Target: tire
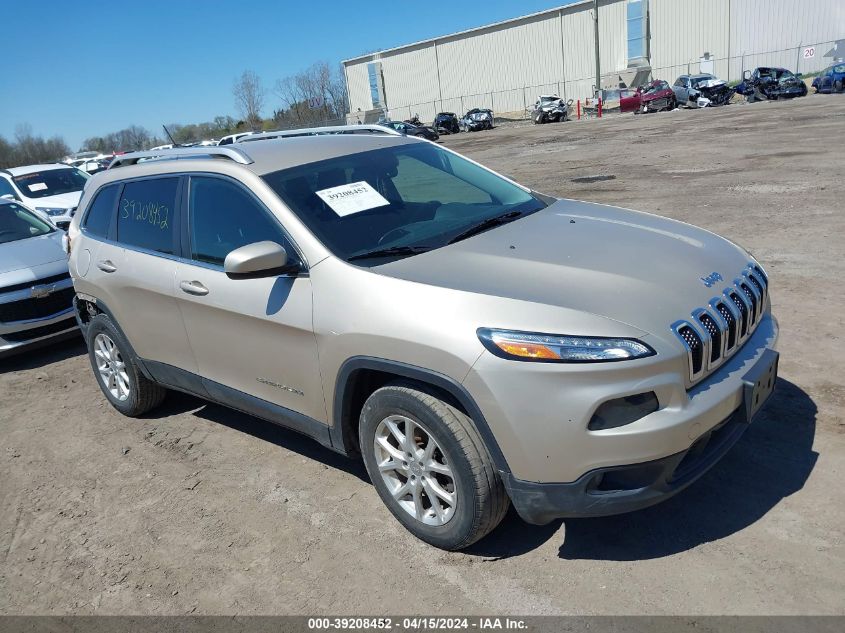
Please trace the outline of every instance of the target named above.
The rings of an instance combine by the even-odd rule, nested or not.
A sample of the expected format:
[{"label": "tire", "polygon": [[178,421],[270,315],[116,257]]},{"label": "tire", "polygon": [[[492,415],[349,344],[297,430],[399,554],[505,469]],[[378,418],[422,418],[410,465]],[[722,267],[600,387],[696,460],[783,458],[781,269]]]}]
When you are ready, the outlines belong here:
[{"label": "tire", "polygon": [[[365,402],[360,418],[359,439],[365,465],[378,494],[395,518],[409,531],[424,542],[445,550],[457,550],[467,547],[489,533],[501,522],[509,506],[509,499],[488,452],[471,420],[456,408],[412,384],[399,382],[377,389]],[[414,442],[409,450],[402,440],[410,422]],[[387,463],[397,464],[397,469],[381,471]],[[393,492],[405,492],[396,498]],[[392,450],[384,450],[388,443]]]},{"label": "tire", "polygon": [[[139,370],[135,355],[127,341],[106,315],[98,314],[90,320],[86,334],[89,357],[97,384],[112,406],[126,416],[135,417],[142,415],[160,405],[167,392],[165,388],[150,380]],[[113,379],[108,385],[104,372],[110,372]]]},{"label": "tire", "polygon": [[845,89],[845,85],[841,79],[837,79],[833,84],[833,91],[839,93],[843,92],[843,89]]}]

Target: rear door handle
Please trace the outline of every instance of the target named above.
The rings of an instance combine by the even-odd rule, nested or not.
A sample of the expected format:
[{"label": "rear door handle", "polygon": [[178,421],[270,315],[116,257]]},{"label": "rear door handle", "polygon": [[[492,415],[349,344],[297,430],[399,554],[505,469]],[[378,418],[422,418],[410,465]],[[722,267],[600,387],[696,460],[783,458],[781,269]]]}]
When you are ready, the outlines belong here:
[{"label": "rear door handle", "polygon": [[98,262],[97,263],[97,267],[102,271],[108,273],[112,273],[116,271],[117,267],[109,260],[103,260]]},{"label": "rear door handle", "polygon": [[201,282],[193,280],[195,281],[180,281],[180,288],[186,293],[198,296],[203,296],[208,294],[209,292],[208,288],[204,286]]}]

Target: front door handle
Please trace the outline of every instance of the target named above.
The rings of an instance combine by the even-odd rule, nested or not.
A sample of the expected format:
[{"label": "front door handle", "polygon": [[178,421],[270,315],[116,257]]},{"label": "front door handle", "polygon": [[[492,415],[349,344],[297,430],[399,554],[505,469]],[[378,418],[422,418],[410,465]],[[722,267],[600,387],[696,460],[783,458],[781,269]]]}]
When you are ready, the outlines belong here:
[{"label": "front door handle", "polygon": [[180,288],[186,293],[198,296],[203,296],[208,294],[209,292],[208,288],[204,286],[201,282],[197,281],[180,281]]},{"label": "front door handle", "polygon": [[102,271],[108,273],[112,273],[116,271],[117,267],[109,260],[103,260],[98,262],[97,263],[97,267]]}]

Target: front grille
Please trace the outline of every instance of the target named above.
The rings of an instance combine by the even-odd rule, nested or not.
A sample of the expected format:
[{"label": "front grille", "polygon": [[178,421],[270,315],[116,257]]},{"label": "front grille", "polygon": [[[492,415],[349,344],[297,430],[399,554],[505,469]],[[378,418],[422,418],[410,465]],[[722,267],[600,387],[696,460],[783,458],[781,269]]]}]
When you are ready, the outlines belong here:
[{"label": "front grille", "polygon": [[720,359],[722,351],[722,334],[718,327],[714,318],[704,311],[698,316],[698,320],[709,334],[711,339],[710,363],[714,363]]},{"label": "front grille", "polygon": [[34,286],[52,284],[71,278],[68,272],[63,273],[40,279],[28,282],[2,287],[0,287],[0,294],[30,288]]},{"label": "front grille", "polygon": [[695,376],[701,372],[703,368],[704,352],[704,344],[702,338],[694,328],[688,322],[682,322],[676,325],[675,331],[684,343],[687,348],[690,360],[690,370],[691,378]]},{"label": "front grille", "polygon": [[698,308],[691,312],[692,320],[680,320],[671,325],[671,329],[682,343],[687,351],[690,384],[695,383],[730,357],[754,331],[761,320],[765,311],[768,288],[768,279],[758,265],[750,264],[721,296],[714,297],[706,307]]},{"label": "front grille", "polygon": [[0,322],[6,323],[46,318],[64,311],[72,307],[72,300],[75,294],[72,286],[54,292],[44,298],[31,298],[0,304]]},{"label": "front grille", "polygon": [[751,305],[750,318],[750,325],[755,325],[758,313],[759,303],[757,296],[752,290],[747,283],[741,283],[740,288]]},{"label": "front grille", "polygon": [[716,309],[727,325],[727,337],[726,352],[727,352],[733,349],[736,343],[737,335],[737,321],[733,314],[723,302],[716,302]]},{"label": "front grille", "polygon": [[76,326],[75,318],[73,317],[48,325],[11,333],[6,333],[2,335],[3,339],[12,343],[19,343],[39,338],[64,331]]},{"label": "front grille", "polygon": [[748,308],[744,301],[740,299],[739,295],[733,291],[729,291],[728,296],[738,309],[740,314],[740,329],[739,333],[741,339],[746,336],[748,329]]}]

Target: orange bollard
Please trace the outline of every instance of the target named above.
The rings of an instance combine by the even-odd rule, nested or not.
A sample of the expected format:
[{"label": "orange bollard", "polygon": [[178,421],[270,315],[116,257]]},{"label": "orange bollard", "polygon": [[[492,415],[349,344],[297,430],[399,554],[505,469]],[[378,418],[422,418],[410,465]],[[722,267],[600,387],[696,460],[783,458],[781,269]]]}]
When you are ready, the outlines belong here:
[{"label": "orange bollard", "polygon": [[581,116],[581,106],[580,99],[578,99],[577,102],[577,119],[580,120]]},{"label": "orange bollard", "polygon": [[600,97],[598,100],[597,112],[598,110],[598,118],[601,118],[602,114],[602,100]]}]

